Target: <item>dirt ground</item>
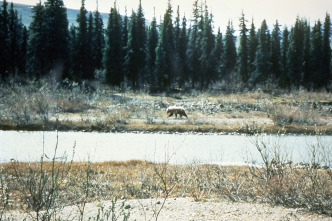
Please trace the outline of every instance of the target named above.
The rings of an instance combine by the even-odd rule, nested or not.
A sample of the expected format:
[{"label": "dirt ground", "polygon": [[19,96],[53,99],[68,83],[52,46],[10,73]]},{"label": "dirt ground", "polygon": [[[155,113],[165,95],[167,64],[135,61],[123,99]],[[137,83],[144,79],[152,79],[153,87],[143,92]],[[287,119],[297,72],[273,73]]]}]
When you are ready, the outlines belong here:
[{"label": "dirt ground", "polygon": [[[285,208],[281,206],[272,207],[271,205],[254,203],[256,204],[247,203],[209,200],[204,202],[195,202],[193,198],[169,198],[163,206],[163,199],[155,199],[129,200],[124,202],[124,206],[122,210],[119,207],[123,201],[118,201],[118,206],[114,213],[118,218],[113,220],[124,220],[120,211],[124,211],[126,213],[130,212],[129,220],[143,221],[148,220],[171,221],[190,221],[225,220],[254,221],[260,220],[281,221],[325,221],[332,220],[332,217],[328,217],[323,215],[306,212],[300,209]],[[99,210],[103,204],[104,209],[104,213],[99,212],[100,216],[107,214],[107,211],[112,204],[110,200],[105,202],[91,203],[86,205],[84,216],[84,220],[96,220]],[[76,220],[78,216],[78,208],[73,206],[71,207],[67,207],[57,214],[63,220]],[[16,212],[6,215],[16,220],[21,220],[25,218],[28,220],[34,220],[33,216]]]}]

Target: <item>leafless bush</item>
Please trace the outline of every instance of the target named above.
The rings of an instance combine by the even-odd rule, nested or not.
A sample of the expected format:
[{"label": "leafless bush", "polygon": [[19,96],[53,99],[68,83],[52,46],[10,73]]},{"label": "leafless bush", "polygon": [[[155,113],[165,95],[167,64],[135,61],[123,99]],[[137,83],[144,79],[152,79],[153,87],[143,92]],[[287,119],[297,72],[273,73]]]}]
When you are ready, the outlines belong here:
[{"label": "leafless bush", "polygon": [[88,160],[87,164],[81,166],[78,170],[82,172],[82,176],[71,176],[70,179],[70,183],[74,183],[74,188],[71,188],[72,195],[73,199],[74,202],[71,202],[75,205],[76,205],[79,211],[79,215],[78,219],[82,221],[83,221],[85,209],[87,203],[89,199],[93,194],[92,177],[93,170],[91,168],[91,162],[89,161]]},{"label": "leafless bush", "polygon": [[242,124],[240,129],[237,131],[240,133],[251,135],[259,134],[263,132],[264,132],[264,128],[261,127],[263,126],[252,124]]},{"label": "leafless bush", "polygon": [[307,159],[310,159],[302,165],[304,170],[302,178],[301,187],[302,192],[301,196],[301,200],[306,207],[311,210],[318,211],[322,213],[327,213],[332,215],[332,178],[331,173],[332,167],[332,144],[323,142],[321,137],[317,136],[317,141],[313,144],[309,144],[307,148]]},{"label": "leafless bush", "polygon": [[52,216],[56,217],[56,213],[66,204],[61,199],[61,191],[66,188],[66,181],[70,172],[72,161],[68,164],[66,155],[59,157],[57,156],[58,142],[58,136],[53,157],[50,163],[46,163],[45,158],[46,156],[43,150],[43,152],[39,163],[21,163],[17,161],[13,161],[11,164],[11,168],[15,177],[16,187],[22,195],[21,197],[29,210],[36,212],[34,218],[37,220],[51,220]]},{"label": "leafless bush", "polygon": [[97,126],[104,128],[109,127],[116,128],[124,124],[126,124],[131,117],[132,112],[129,110],[130,106],[109,105],[101,109],[103,115],[96,119],[96,122]]},{"label": "leafless bush", "polygon": [[[207,179],[210,183],[211,192],[216,194],[223,198],[233,201],[237,201],[246,200],[249,198],[248,193],[244,187],[245,185],[245,180],[242,173],[239,172],[238,168],[232,168],[224,166],[218,165],[208,165],[207,168],[208,172],[205,174],[212,174]],[[230,176],[231,173],[233,177]]]},{"label": "leafless bush", "polygon": [[318,137],[318,143],[308,146],[308,156],[309,162],[304,163],[299,166],[292,163],[292,159],[278,143],[274,144],[259,137],[254,140],[256,148],[260,155],[262,162],[262,167],[256,166],[249,167],[251,176],[251,182],[258,195],[264,200],[274,204],[280,204],[293,207],[303,207],[310,210],[331,215],[332,201],[332,180],[330,174],[331,166],[331,144],[323,145]]},{"label": "leafless bush", "polygon": [[271,108],[268,110],[268,114],[272,119],[275,124],[279,126],[283,126],[291,124],[320,125],[322,124],[322,120],[319,118],[321,118],[318,112],[312,106],[308,105],[300,104],[296,105],[288,103],[289,104],[273,104]]}]

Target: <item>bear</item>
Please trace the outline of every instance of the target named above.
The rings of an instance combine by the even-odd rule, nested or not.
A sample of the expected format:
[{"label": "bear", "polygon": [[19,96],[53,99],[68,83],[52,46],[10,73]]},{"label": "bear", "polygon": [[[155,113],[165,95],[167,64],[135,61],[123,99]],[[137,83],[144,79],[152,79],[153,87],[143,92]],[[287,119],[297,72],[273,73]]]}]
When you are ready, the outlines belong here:
[{"label": "bear", "polygon": [[177,115],[180,115],[180,117],[185,116],[187,119],[188,117],[186,113],[184,108],[183,107],[175,106],[171,106],[167,108],[166,112],[168,116],[169,117],[173,116],[174,113],[176,118],[177,118]]}]

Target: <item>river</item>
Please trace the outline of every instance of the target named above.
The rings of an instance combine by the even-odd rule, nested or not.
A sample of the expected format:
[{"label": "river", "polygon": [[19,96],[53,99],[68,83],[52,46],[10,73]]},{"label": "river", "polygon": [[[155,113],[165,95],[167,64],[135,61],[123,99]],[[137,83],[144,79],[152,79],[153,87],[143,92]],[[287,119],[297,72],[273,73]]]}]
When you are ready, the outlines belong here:
[{"label": "river", "polygon": [[270,147],[274,147],[279,151],[281,155],[294,162],[307,162],[311,159],[308,154],[308,148],[313,145],[318,146],[323,146],[329,150],[328,154],[332,155],[332,136],[311,136],[289,135],[280,136],[276,135],[264,135],[256,136],[234,135],[204,134],[153,134],[121,133],[51,132],[0,131],[0,162],[8,162],[12,159],[22,161],[38,161],[44,152],[48,158],[52,158],[57,146],[57,157],[68,156],[69,161],[73,155],[73,148],[75,152],[74,155],[74,161],[90,161],[94,162],[109,161],[146,160],[157,162],[169,161],[174,164],[201,163],[239,164],[250,163],[261,163],[261,159],[256,147],[255,141],[262,142]]}]

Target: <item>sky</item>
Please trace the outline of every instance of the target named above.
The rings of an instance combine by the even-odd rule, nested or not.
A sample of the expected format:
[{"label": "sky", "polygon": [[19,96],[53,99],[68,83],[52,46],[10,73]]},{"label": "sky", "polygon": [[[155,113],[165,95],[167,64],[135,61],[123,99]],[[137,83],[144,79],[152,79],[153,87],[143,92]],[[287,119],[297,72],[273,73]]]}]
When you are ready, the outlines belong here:
[{"label": "sky", "polygon": [[[209,11],[214,15],[214,24],[215,28],[221,27],[222,32],[225,30],[229,20],[232,20],[235,30],[239,29],[238,24],[239,17],[241,16],[242,10],[248,22],[246,26],[250,27],[251,21],[253,19],[257,30],[264,18],[272,31],[273,25],[278,20],[279,25],[291,27],[295,22],[297,16],[308,19],[312,25],[319,19],[323,22],[327,11],[331,16],[332,10],[332,0],[206,0]],[[146,20],[152,20],[155,11],[157,20],[164,15],[168,0],[142,0],[142,5]],[[192,14],[192,7],[194,0],[170,0],[173,7],[173,17],[177,16],[176,15],[177,6],[180,6],[181,18],[184,14],[188,20],[190,19]],[[98,1],[98,8],[100,12],[109,12],[111,8],[114,4],[113,0],[85,0],[85,6],[87,10],[94,11],[96,10],[97,2]],[[125,14],[125,10],[127,7],[128,15],[130,16],[132,10],[137,10],[139,0],[116,0],[121,14]],[[67,8],[78,9],[81,7],[81,0],[64,0],[64,3]],[[18,3],[34,5],[40,1],[38,0],[12,0],[14,3]],[[10,0],[6,1],[11,2]]]}]

